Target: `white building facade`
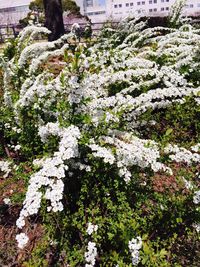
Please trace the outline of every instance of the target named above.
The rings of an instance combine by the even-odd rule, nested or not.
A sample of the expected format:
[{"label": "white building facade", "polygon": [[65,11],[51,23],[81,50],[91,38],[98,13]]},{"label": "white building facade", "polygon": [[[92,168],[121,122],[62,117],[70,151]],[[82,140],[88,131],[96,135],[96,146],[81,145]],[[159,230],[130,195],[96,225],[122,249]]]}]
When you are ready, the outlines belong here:
[{"label": "white building facade", "polygon": [[[80,10],[83,15],[87,15],[91,20],[93,22],[104,22],[107,20],[113,20],[118,21],[123,18],[130,15],[153,16],[164,16],[168,15],[170,8],[174,4],[175,0],[74,0],[80,6]],[[29,5],[32,0],[0,0],[0,25],[17,24],[19,20],[25,17],[29,11]],[[187,0],[184,10],[185,15],[192,15],[196,16],[200,15],[200,0]]]},{"label": "white building facade", "polygon": [[29,9],[29,5],[31,1],[32,0],[0,0],[0,25],[5,25],[14,24],[18,23],[19,20],[27,16],[27,14],[30,10]]},{"label": "white building facade", "polygon": [[[77,0],[77,4],[79,4],[84,15],[86,15],[90,18],[92,22],[100,22],[108,20],[114,20],[118,21],[123,18],[130,15],[151,16],[167,16],[169,12],[172,5],[174,4],[175,0],[83,0],[82,2]],[[200,0],[188,0],[185,6],[183,11],[185,15],[192,15],[196,16],[200,15]]]}]

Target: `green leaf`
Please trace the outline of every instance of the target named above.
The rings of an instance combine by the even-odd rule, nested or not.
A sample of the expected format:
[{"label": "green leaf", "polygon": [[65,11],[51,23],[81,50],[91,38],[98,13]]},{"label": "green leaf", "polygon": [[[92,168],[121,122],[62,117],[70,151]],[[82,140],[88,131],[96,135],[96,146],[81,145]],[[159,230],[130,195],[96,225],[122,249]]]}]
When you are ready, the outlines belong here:
[{"label": "green leaf", "polygon": [[173,129],[172,128],[168,128],[165,133],[165,136],[169,136],[173,131]]},{"label": "green leaf", "polygon": [[164,258],[168,253],[165,249],[161,249],[160,253],[160,257]]},{"label": "green leaf", "polygon": [[148,255],[151,254],[151,251],[148,245],[146,244],[148,243],[143,243],[143,249],[144,253]]},{"label": "green leaf", "polygon": [[178,223],[182,223],[183,219],[182,221],[182,218],[176,218],[176,222]]}]

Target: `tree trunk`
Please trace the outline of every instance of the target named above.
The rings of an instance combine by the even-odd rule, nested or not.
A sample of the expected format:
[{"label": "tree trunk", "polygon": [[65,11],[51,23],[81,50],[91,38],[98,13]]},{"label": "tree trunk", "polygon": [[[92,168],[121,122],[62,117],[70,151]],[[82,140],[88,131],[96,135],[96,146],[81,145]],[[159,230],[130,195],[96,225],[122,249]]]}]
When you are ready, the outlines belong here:
[{"label": "tree trunk", "polygon": [[51,32],[51,34],[49,34],[48,40],[51,41],[57,40],[59,38],[65,33],[63,20],[63,16],[62,5],[61,0],[43,0],[45,12],[45,27],[47,27]]}]

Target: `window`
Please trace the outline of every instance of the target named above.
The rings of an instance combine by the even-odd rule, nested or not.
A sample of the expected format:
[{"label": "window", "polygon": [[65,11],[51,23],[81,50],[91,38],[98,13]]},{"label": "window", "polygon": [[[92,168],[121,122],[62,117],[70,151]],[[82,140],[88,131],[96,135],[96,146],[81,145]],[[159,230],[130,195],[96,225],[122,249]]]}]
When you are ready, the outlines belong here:
[{"label": "window", "polygon": [[141,10],[138,10],[137,13],[140,14],[141,12]]},{"label": "window", "polygon": [[88,12],[87,15],[91,16],[92,15],[96,15],[105,14],[105,11],[100,11],[96,12]]},{"label": "window", "polygon": [[166,0],[166,2],[169,2],[169,0]]},{"label": "window", "polygon": [[86,6],[89,7],[93,6],[93,0],[86,0]]},{"label": "window", "polygon": [[140,2],[137,2],[137,5],[140,5]]},{"label": "window", "polygon": [[168,11],[169,9],[169,7],[164,8]]},{"label": "window", "polygon": [[197,7],[200,7],[200,3],[199,4],[198,2]]},{"label": "window", "polygon": [[[98,0],[99,7],[100,6],[105,6],[105,0]],[[112,0],[112,2],[113,2],[113,1]]]},{"label": "window", "polygon": [[129,7],[129,3],[126,3],[126,7]]},{"label": "window", "polygon": [[157,0],[152,1],[155,3],[157,3]]},{"label": "window", "polygon": [[2,8],[0,11],[3,12],[15,12],[16,10],[16,8],[14,7],[10,7],[6,8]]},{"label": "window", "polygon": [[149,8],[149,12],[152,12],[154,10],[150,9]]},{"label": "window", "polygon": [[149,4],[152,4],[152,0],[149,0]]},{"label": "window", "polygon": [[133,6],[133,3],[130,3],[130,6]]},{"label": "window", "polygon": [[192,4],[190,4],[190,8],[193,8],[195,6]]},{"label": "window", "polygon": [[163,8],[162,6],[161,11],[164,11],[164,7]]},{"label": "window", "polygon": [[161,0],[162,4],[164,1],[165,0]]},{"label": "window", "polygon": [[123,7],[122,6],[122,4],[119,4],[119,8]]},{"label": "window", "polygon": [[114,7],[115,8],[119,7],[115,4]]},{"label": "window", "polygon": [[154,8],[153,11],[156,12],[157,10],[157,8]]},{"label": "window", "polygon": [[145,1],[142,1],[142,5],[145,5]]},{"label": "window", "polygon": [[17,6],[19,7],[15,7],[15,8],[17,12],[24,11],[24,12],[28,10],[30,11],[28,6]]}]

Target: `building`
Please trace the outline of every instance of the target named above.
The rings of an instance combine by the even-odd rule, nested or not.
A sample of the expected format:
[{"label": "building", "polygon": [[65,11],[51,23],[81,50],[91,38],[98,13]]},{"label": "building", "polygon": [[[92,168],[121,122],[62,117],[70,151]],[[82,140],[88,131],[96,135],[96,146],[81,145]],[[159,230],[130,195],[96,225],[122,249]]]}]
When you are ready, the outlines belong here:
[{"label": "building", "polygon": [[[130,15],[153,16],[164,16],[168,15],[171,6],[174,4],[175,0],[74,0],[80,6],[80,10],[83,15],[87,15],[91,20],[93,22],[103,22],[107,20],[113,20],[118,21],[123,18]],[[19,20],[27,16],[27,14],[29,11],[29,5],[32,0],[0,0],[0,25],[17,24]],[[200,15],[200,0],[187,0],[184,10],[185,15]]]},{"label": "building", "polygon": [[[18,24],[20,19],[22,19],[26,17],[28,12],[30,12],[29,8],[29,4],[34,0],[0,0],[0,25]],[[81,10],[80,10],[82,14],[84,13],[83,4],[84,0],[76,0],[77,4],[80,6]],[[64,21],[67,20],[65,13],[64,14]],[[77,18],[78,22],[81,20]],[[71,23],[72,23],[75,21],[73,20]]]},{"label": "building", "polygon": [[[86,15],[90,18],[92,22],[100,22],[111,19],[118,21],[123,18],[130,15],[151,16],[167,16],[172,5],[174,4],[175,0],[85,0],[81,1],[76,0],[77,4],[81,6],[81,9],[84,15]],[[195,16],[200,15],[200,0],[188,0],[184,8],[184,15],[193,15]]]},{"label": "building", "polygon": [[108,7],[107,3],[111,1],[103,0],[84,0],[83,3],[84,16],[85,15],[87,15],[93,22],[93,18],[95,18],[96,21],[101,22],[106,20],[108,15]]},{"label": "building", "polygon": [[0,25],[16,24],[20,21],[19,20],[27,16],[27,14],[30,10],[29,9],[29,5],[31,1],[32,0],[0,0]]}]

